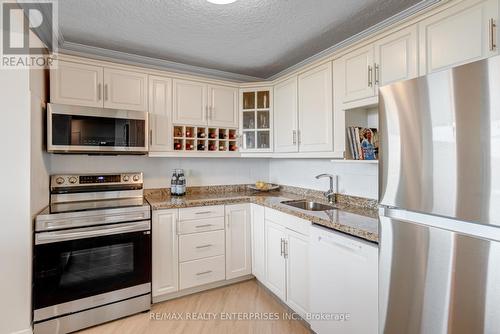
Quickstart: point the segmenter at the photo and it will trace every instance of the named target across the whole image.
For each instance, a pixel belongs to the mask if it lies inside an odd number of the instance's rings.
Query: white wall
[[[2,175],[2,185],[0,195],[0,215],[1,219],[0,248],[0,263],[1,267],[0,284],[0,333],[10,333],[29,329],[31,320],[31,246],[32,240],[30,206],[30,113],[29,70],[0,70],[0,95],[2,119],[0,123],[0,146],[3,158],[0,167],[0,175]]]
[[[187,176],[188,186],[233,184],[239,184],[252,183],[258,180],[268,181],[269,175],[269,160],[261,159],[206,158],[151,158],[143,156],[98,156],[76,155],[64,155],[52,154],[50,157],[51,173],[77,173],[143,171],[145,176],[145,188],[152,188],[169,187],[172,170],[176,168],[183,168]]]
[[[338,174],[338,193],[374,199],[378,199],[378,164],[371,164],[356,162],[333,162],[328,159],[272,159],[270,162],[270,170],[269,174],[270,182],[318,190],[326,190],[330,187],[328,178],[316,180],[315,176],[322,173]]]

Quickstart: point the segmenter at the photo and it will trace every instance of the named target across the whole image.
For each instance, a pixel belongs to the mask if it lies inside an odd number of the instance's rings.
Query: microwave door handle
[[[44,232],[36,234],[35,239],[35,245],[45,244],[65,241],[78,239],[82,239],[117,234],[144,231],[148,231],[150,228],[150,221],[141,221],[141,222],[118,224],[111,226],[102,226],[69,230],[49,232]]]

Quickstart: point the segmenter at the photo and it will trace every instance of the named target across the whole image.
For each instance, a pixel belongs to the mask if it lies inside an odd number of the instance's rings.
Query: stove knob
[[[141,180],[140,179],[139,175],[134,175],[133,177],[133,181],[137,182],[137,181]]]
[[[64,178],[60,177],[57,177],[55,181],[58,185],[60,185],[64,183],[65,182]]]
[[[73,184],[77,183],[77,178],[75,177],[70,177],[69,180],[70,183]]]
[[[130,176],[127,175],[123,176],[123,180],[124,182],[128,182],[129,181],[129,177]]]

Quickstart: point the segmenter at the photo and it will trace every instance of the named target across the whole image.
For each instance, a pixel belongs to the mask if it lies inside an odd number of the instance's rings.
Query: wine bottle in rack
[[[205,144],[202,142],[197,145],[197,150],[200,151],[204,151],[205,149]]]
[[[198,138],[205,138],[206,136],[205,132],[200,130],[199,132],[198,130],[198,135],[197,133]]]

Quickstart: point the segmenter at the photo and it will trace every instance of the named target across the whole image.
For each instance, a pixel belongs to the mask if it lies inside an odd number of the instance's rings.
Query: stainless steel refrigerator
[[[379,334],[459,334],[500,333],[500,57],[496,57],[380,88],[380,166],[379,170],[380,228],[379,289]]]

